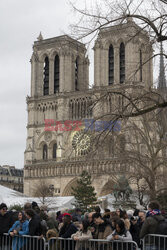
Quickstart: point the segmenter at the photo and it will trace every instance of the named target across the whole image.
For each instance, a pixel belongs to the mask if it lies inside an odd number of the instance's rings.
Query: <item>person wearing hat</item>
[[[14,222],[13,217],[13,212],[11,211],[7,211],[7,205],[5,203],[1,203],[0,206],[0,248],[1,250],[3,235],[3,233],[8,233],[9,228],[10,229]],[[7,243],[6,241],[5,243]],[[3,246],[4,248],[4,245]]]
[[[72,234],[76,233],[77,229],[76,227],[72,221],[72,216],[68,213],[64,213],[63,216],[63,225],[61,229],[60,228],[59,236],[63,238],[70,238]]]

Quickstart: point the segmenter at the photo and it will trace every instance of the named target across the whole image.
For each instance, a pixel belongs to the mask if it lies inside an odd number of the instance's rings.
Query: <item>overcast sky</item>
[[[30,92],[30,78],[31,74],[30,69],[30,60],[32,52],[32,45],[41,31],[44,39],[58,36],[69,32],[69,23],[72,23],[74,16],[67,0],[1,0],[0,3],[0,81],[0,115],[1,119],[0,128],[0,165],[14,165],[18,168],[23,168],[24,164],[24,152],[25,148],[27,131],[26,130],[27,117],[26,104],[26,97]],[[84,0],[79,0],[79,4],[84,3]],[[88,2],[94,2],[93,0],[89,0]]]
[[[0,165],[14,165],[18,168],[23,168],[24,162],[24,152],[25,148],[27,131],[26,130],[27,117],[26,106],[26,97],[30,92],[30,62],[29,62],[32,52],[32,45],[38,36],[41,30],[44,39],[61,35],[65,32],[69,32],[69,22],[71,19],[71,9],[66,0],[1,0],[0,3],[0,81],[0,116],[1,120],[0,127]]]

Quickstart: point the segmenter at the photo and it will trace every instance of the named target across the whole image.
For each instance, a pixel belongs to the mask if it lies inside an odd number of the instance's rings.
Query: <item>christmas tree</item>
[[[76,206],[75,207],[81,208],[83,212],[88,211],[90,211],[93,206],[95,205],[97,200],[95,190],[93,186],[91,184],[91,176],[87,173],[89,172],[83,171],[80,177],[77,181],[77,185],[76,187],[72,187],[72,196],[73,194],[76,200],[74,204],[72,204]]]

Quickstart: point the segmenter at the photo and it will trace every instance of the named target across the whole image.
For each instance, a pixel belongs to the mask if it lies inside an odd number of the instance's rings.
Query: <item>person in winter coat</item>
[[[125,210],[124,210],[120,212],[120,219],[122,219],[124,221],[126,229],[129,230],[130,228],[130,222],[128,218],[128,216]]]
[[[93,220],[97,227],[95,232],[94,237],[96,239],[104,239],[104,241],[107,237],[107,236],[111,234],[113,230],[112,229],[112,225],[110,221],[103,219],[100,213],[97,213],[93,214]],[[108,244],[101,241],[100,241],[96,243],[96,249],[103,250],[108,249]]]
[[[97,225],[94,223],[93,218],[93,214],[95,214],[95,212],[91,212],[89,213],[88,214],[88,219],[90,226],[90,230],[92,234],[93,238],[95,238],[96,231]]]
[[[142,238],[148,234],[160,234],[162,233],[157,233],[157,228],[160,222],[164,220],[164,217],[161,215],[160,206],[158,202],[159,201],[152,201],[149,203],[148,210],[148,211],[146,215],[146,218],[142,226],[140,233],[140,238]],[[145,249],[159,249],[157,250],[164,249],[165,244],[163,238],[153,238],[155,237],[148,238],[148,236],[145,240]]]
[[[28,235],[29,231],[29,223],[27,219],[26,218],[26,217],[23,212],[19,212],[18,217],[18,219],[9,230],[8,232],[12,238],[13,237],[14,237],[12,241],[12,250],[19,250],[25,243],[25,239],[24,239],[20,237],[17,236]]]
[[[40,220],[35,216],[35,212],[31,209],[27,209],[29,210],[26,210],[26,216],[29,221],[29,235],[32,236],[40,236],[41,234],[41,229]]]
[[[93,214],[93,219],[94,223],[98,226],[97,227],[95,234],[95,238],[100,239],[106,239],[108,235],[110,235],[112,232],[112,227],[111,223],[107,220],[103,219],[100,213],[97,213]]]
[[[76,227],[72,221],[72,216],[70,214],[66,213],[65,213],[63,217],[63,226],[61,228],[59,233],[59,237],[66,238],[71,238],[71,235],[77,232],[78,231]],[[64,249],[69,250],[73,249],[72,241],[70,241],[70,243],[67,241],[62,241]]]
[[[154,234],[156,232],[157,224],[158,226],[158,221],[163,220],[164,218],[161,214],[160,207],[159,203],[157,201],[153,201],[149,203],[148,210],[147,215],[146,213],[146,218],[142,226],[140,233],[140,238],[143,238],[145,235],[150,234]]]
[[[112,241],[116,240],[125,241],[132,241],[132,237],[129,231],[126,229],[124,221],[120,219],[120,221],[119,219],[116,223],[116,228],[107,238],[107,240]]]
[[[33,209],[27,209],[25,213],[27,218],[29,221],[29,235],[32,236],[39,236],[39,238],[32,238],[28,241],[25,243],[28,245],[26,249],[30,249],[30,245],[31,246],[31,250],[42,250],[44,247],[44,243],[42,239],[43,235],[42,234],[42,229],[41,222],[39,216],[38,217]]]
[[[130,220],[131,223],[130,230],[129,230],[132,236],[133,241],[135,241],[138,245],[139,247],[140,245],[140,237],[139,239],[140,228],[138,224],[138,217],[136,216],[132,216]]]
[[[4,238],[3,233],[8,233],[8,231],[13,224],[14,222],[13,216],[13,212],[11,211],[7,211],[7,205],[5,203],[1,203],[0,206],[0,249],[5,248],[5,244],[7,248],[7,246],[9,243],[8,239],[7,241],[5,240],[4,242],[3,236]],[[3,241],[3,246],[2,244]]]
[[[80,229],[81,227],[80,231],[78,231],[74,234],[71,235],[71,238],[76,241],[75,250],[85,250],[89,249],[89,245],[87,241],[90,239],[92,239],[92,234],[90,230],[90,225],[88,221],[83,219],[82,224],[80,224]]]
[[[61,229],[60,228],[59,236],[63,238],[70,238],[72,234],[76,233],[77,229],[75,225],[73,224],[71,215],[66,213],[63,218],[63,225]]]

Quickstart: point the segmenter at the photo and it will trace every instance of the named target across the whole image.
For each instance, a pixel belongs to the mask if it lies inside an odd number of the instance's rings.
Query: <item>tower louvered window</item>
[[[56,142],[53,146],[53,159],[56,159],[57,155],[57,146]]]
[[[44,69],[44,79],[43,94],[45,95],[49,95],[49,61],[48,57],[45,58]]]
[[[75,62],[75,91],[78,91],[79,90],[78,83],[78,57]]]
[[[54,93],[59,92],[59,56],[57,55],[55,56],[54,65]]]
[[[140,82],[142,82],[142,51],[140,49]]]
[[[109,58],[108,56],[109,64],[109,85],[113,84],[114,80],[114,52],[113,47],[114,46],[110,45],[109,50]]]
[[[43,147],[43,158],[44,160],[48,159],[48,149],[46,144],[44,144]]]
[[[124,43],[121,43],[120,46],[120,83],[123,83],[125,80],[125,48]]]

